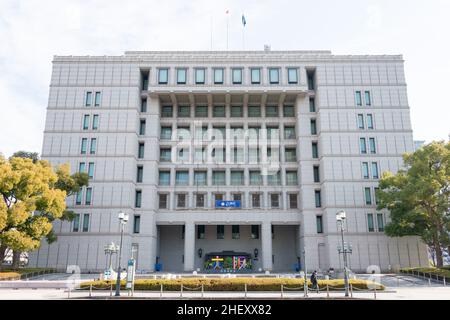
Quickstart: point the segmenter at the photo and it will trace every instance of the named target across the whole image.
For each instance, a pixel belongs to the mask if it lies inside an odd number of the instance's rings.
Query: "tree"
[[[7,247],[17,252],[36,250],[44,237],[50,242],[56,240],[52,232],[52,222],[57,219],[70,219],[73,214],[66,210],[65,200],[67,196],[79,190],[82,186],[87,184],[87,174],[80,174],[70,175],[69,165],[61,165],[54,171],[48,161],[29,158],[13,157],[7,160],[0,156],[0,245],[0,261],[3,261],[5,251]]]
[[[436,265],[439,267],[443,266],[443,250],[450,248],[450,143],[440,142],[433,142],[420,148],[413,153],[408,153],[403,156],[405,167],[394,174],[387,172],[383,174],[379,184],[379,190],[377,194],[379,201],[378,209],[387,208],[390,212],[391,222],[386,225],[385,232],[390,237],[417,235],[433,250],[436,258]]]
[[[11,157],[11,158],[15,157],[26,158],[31,159],[35,164],[39,159],[39,154],[36,152],[20,151],[16,151]]]

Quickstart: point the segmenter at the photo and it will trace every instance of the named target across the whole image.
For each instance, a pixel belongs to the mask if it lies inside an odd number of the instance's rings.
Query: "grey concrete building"
[[[342,268],[342,258],[336,249],[341,241],[335,213],[343,209],[347,213],[345,238],[352,247],[350,268],[360,272],[375,264],[383,270],[400,266],[427,265],[427,248],[417,237],[389,238],[382,232],[389,219],[388,211],[376,211],[376,187],[383,171],[397,171],[402,165],[401,154],[414,150],[402,55],[376,55],[366,56],[334,55],[327,51],[266,51],[127,52],[121,56],[54,56],[42,156],[54,164],[69,162],[73,171],[87,171],[91,177],[89,186],[67,200],[68,207],[78,214],[74,221],[53,224],[59,240],[51,245],[44,243],[30,258],[30,266],[65,268],[69,265],[77,265],[84,271],[101,271],[108,265],[103,246],[112,241],[118,242],[120,228],[117,216],[120,211],[127,212],[131,218],[125,229],[123,259],[130,257],[133,248],[138,270],[171,272],[190,271],[292,271],[304,265],[303,249],[309,267],[322,270]]]

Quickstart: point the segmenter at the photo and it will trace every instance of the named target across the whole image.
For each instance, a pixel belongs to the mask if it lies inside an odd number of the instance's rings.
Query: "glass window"
[[[217,225],[216,232],[217,230],[217,239],[224,239],[224,225]]]
[[[76,214],[75,213],[74,218],[72,222],[72,232],[77,232],[79,231],[80,221],[80,214]]]
[[[248,162],[251,163],[259,163],[260,161],[260,150],[259,148],[255,148],[249,147],[248,150]]]
[[[178,126],[177,128],[177,132],[178,140],[181,141],[186,141],[190,140],[191,136],[190,135],[190,128],[188,127],[182,126]]]
[[[225,185],[225,171],[213,171],[212,176],[212,180],[213,185]]]
[[[99,116],[98,114],[94,114],[93,117],[93,121],[92,128],[93,130],[97,130],[99,125]]]
[[[173,117],[173,107],[171,106],[162,106],[161,111],[161,116],[162,118]]]
[[[251,83],[254,84],[259,84],[261,83],[260,74],[260,69],[258,68],[251,68]]]
[[[285,126],[284,129],[284,139],[294,139],[296,138],[295,127],[296,126]]]
[[[201,117],[205,118],[208,117],[208,106],[196,106],[195,111],[195,117]]]
[[[82,201],[83,192],[81,188],[77,193],[76,196],[76,203],[77,205],[81,205]]]
[[[159,209],[167,209],[168,205],[168,195],[166,194],[159,194]]]
[[[215,163],[224,163],[226,159],[225,160],[226,153],[225,148],[214,148],[212,151],[211,155],[212,159]]]
[[[320,182],[320,173],[319,166],[313,166],[313,174],[314,182],[316,183]]]
[[[361,91],[356,91],[355,95],[356,105],[358,106],[362,106],[362,100]]]
[[[257,143],[255,142],[259,139],[261,127],[257,126],[249,126],[248,129],[248,137],[252,144],[253,143]]]
[[[298,207],[298,199],[297,194],[289,194],[289,208],[292,209],[297,209]]]
[[[138,158],[140,159],[144,158],[144,143],[142,142],[141,141],[138,145]]]
[[[214,200],[216,201],[223,200],[224,195],[220,193],[216,193],[215,195],[214,193]]]
[[[275,185],[281,185],[281,178],[280,171],[279,171],[274,174],[269,174],[267,175],[267,179],[268,185],[274,186]]]
[[[369,140],[370,152],[373,154],[377,153],[376,152],[376,147],[375,138],[369,138]]]
[[[372,204],[371,189],[368,187],[367,186],[364,190],[365,199],[365,203],[366,205],[370,205]]]
[[[170,172],[168,171],[160,171],[159,174],[159,185],[164,186],[169,186],[170,184]]]
[[[101,100],[101,92],[95,92],[95,106],[100,106]]]
[[[142,197],[142,191],[140,190],[136,190],[135,195],[135,206],[136,208],[140,208],[141,207]]]
[[[189,173],[190,172],[182,170],[184,171],[176,171],[176,185],[189,185]]]
[[[240,237],[240,230],[239,225],[232,225],[232,239],[239,239]]]
[[[368,231],[370,232],[374,232],[374,225],[373,214],[370,213],[368,214],[367,215]]]
[[[195,196],[195,204],[197,208],[201,208],[205,207],[205,194],[200,193],[196,193]]]
[[[311,129],[311,133],[312,135],[316,135],[317,134],[317,130],[316,121],[315,119],[311,119],[310,122]]]
[[[371,106],[371,98],[370,91],[365,91],[365,102],[366,106]]]
[[[224,74],[224,69],[220,68],[215,68],[214,71],[214,84],[223,84]]]
[[[171,160],[171,148],[161,148],[160,151],[160,161],[163,162],[170,162]]]
[[[89,127],[89,120],[90,116],[88,115],[84,115],[83,120],[83,130],[87,130]]]
[[[283,108],[283,116],[286,117],[295,117],[295,111],[294,106],[290,105],[285,105]]]
[[[224,117],[226,116],[225,111],[225,106],[214,106],[213,109],[213,117]]]
[[[262,183],[262,178],[261,174],[259,170],[254,170],[249,172],[250,185],[261,185]]]
[[[94,178],[94,164],[93,162],[89,162],[88,169],[88,175],[90,179]]]
[[[377,162],[372,162],[372,169],[371,167],[372,173],[372,177],[373,179],[377,179],[379,178],[378,167]]]
[[[261,117],[261,110],[260,106],[248,106],[248,117]]]
[[[97,143],[97,139],[95,138],[91,138],[90,147],[90,154],[95,154],[96,152]]]
[[[298,185],[298,178],[297,171],[286,171],[286,185]]]
[[[168,126],[170,127],[161,127],[161,140],[171,140],[172,138],[172,127]]]
[[[87,148],[87,138],[82,138],[81,145],[81,149],[80,153],[82,154],[86,154]]]
[[[233,164],[234,163],[243,163],[244,161],[244,149],[242,148],[233,148],[232,157]]]
[[[178,109],[178,117],[190,117],[190,106],[179,106]]]
[[[177,68],[177,84],[186,84],[187,73],[187,69],[183,68],[179,68],[178,70]]]
[[[364,154],[367,153],[366,140],[365,138],[360,138],[360,153]]]
[[[251,238],[254,239],[259,239],[259,225],[251,225]]]
[[[317,233],[323,233],[323,222],[322,217],[323,216],[320,215],[316,216],[316,223]]]
[[[279,116],[278,111],[278,106],[266,106],[266,117],[277,117]]]
[[[244,138],[244,130],[242,126],[234,126],[230,127],[230,137],[232,140],[236,140],[239,142],[243,140]]]
[[[288,68],[288,83],[290,84],[294,84],[298,83],[298,75],[297,68]]]
[[[373,121],[373,117],[372,114],[367,114],[367,125],[368,129],[374,129]]]
[[[141,112],[145,113],[146,111],[147,113],[147,101],[146,99],[142,99],[141,104]]]
[[[315,74],[315,70],[313,70],[309,69],[308,71],[307,69],[307,76],[308,90],[314,90],[315,86],[314,79]]]
[[[315,99],[313,98],[309,98],[309,106],[310,112],[316,112],[315,101]]]
[[[358,114],[357,118],[358,120],[357,119],[358,123],[358,128],[360,129],[364,129],[364,118],[363,114]]]
[[[279,82],[279,69],[277,68],[269,68],[269,80],[270,84],[278,84]]]
[[[80,162],[79,167],[79,172],[81,173],[85,172],[85,168],[86,168],[85,162]]]
[[[168,69],[166,68],[162,68],[158,70],[158,83],[161,84],[167,84],[168,82]]]
[[[279,130],[278,126],[268,126],[266,127],[267,133],[267,139],[279,140]]]
[[[176,195],[177,201],[177,208],[185,208],[186,206],[186,194],[178,194]]]
[[[136,179],[137,183],[142,183],[143,181],[143,166],[137,166],[137,174]]]
[[[204,239],[205,237],[205,225],[197,225],[197,239]]]
[[[146,120],[145,119],[141,119],[140,122],[139,131],[139,135],[145,135]]]
[[[260,201],[261,195],[256,193],[251,195],[252,201],[252,207],[255,208],[259,208],[260,206]]]
[[[378,194],[379,192],[379,187],[375,187],[374,190],[374,192],[375,204],[377,204],[378,206],[379,202]]]
[[[384,223],[383,214],[379,213],[378,215],[377,213],[377,222],[378,232],[384,232]]]
[[[90,219],[90,214],[84,214],[83,217],[83,225],[82,232],[87,232],[89,231]]]
[[[90,205],[92,201],[92,188],[88,187],[90,188],[86,188],[85,203],[85,205]]]
[[[232,80],[233,84],[241,84],[242,82],[242,69],[238,68],[234,69],[232,69]]]
[[[242,106],[231,106],[231,117],[242,117],[243,115],[243,110]]]
[[[296,153],[296,149],[294,148],[285,148],[285,162],[296,162],[297,160]]]
[[[195,151],[194,155],[194,159],[195,163],[204,163],[206,160],[206,148],[196,148]]]
[[[86,95],[85,106],[91,106],[92,104],[92,92],[88,91],[87,93],[86,91]]]
[[[133,233],[137,234],[140,233],[140,217],[141,219],[140,215],[134,215],[133,228]]]
[[[273,208],[278,208],[280,207],[280,203],[279,198],[280,198],[279,194],[270,194],[270,206]]]
[[[244,172],[242,171],[231,171],[231,185],[244,185]]]
[[[363,178],[365,179],[369,179],[369,167],[368,162],[363,162],[362,165]]]
[[[318,154],[318,143],[316,142],[312,142],[312,156],[313,158],[317,158],[319,157]]]
[[[232,196],[233,200],[236,201],[241,201],[242,199],[242,194],[236,193],[235,192]]]
[[[205,171],[195,171],[194,174],[194,182],[195,186],[206,186],[207,184],[207,172]]]
[[[272,162],[279,162],[280,160],[280,151],[278,147],[272,147],[274,148],[269,147],[268,149],[267,147],[267,161]]]
[[[195,80],[196,84],[204,84],[205,82],[205,69],[203,68],[199,68],[195,69]]]
[[[315,190],[315,207],[317,208],[321,207],[321,191],[319,190]]]

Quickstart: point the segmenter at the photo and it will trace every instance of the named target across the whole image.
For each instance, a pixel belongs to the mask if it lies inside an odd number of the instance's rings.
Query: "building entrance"
[[[243,273],[252,272],[252,259],[249,253],[242,252],[226,251],[218,252],[207,253],[205,256],[204,267],[204,271],[210,273]]]

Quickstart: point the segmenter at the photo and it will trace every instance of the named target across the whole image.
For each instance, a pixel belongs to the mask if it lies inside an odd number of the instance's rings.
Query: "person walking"
[[[318,292],[317,293],[319,292],[319,288],[317,278],[317,272],[315,269],[311,275],[310,279],[312,284],[312,289],[314,289]]]

